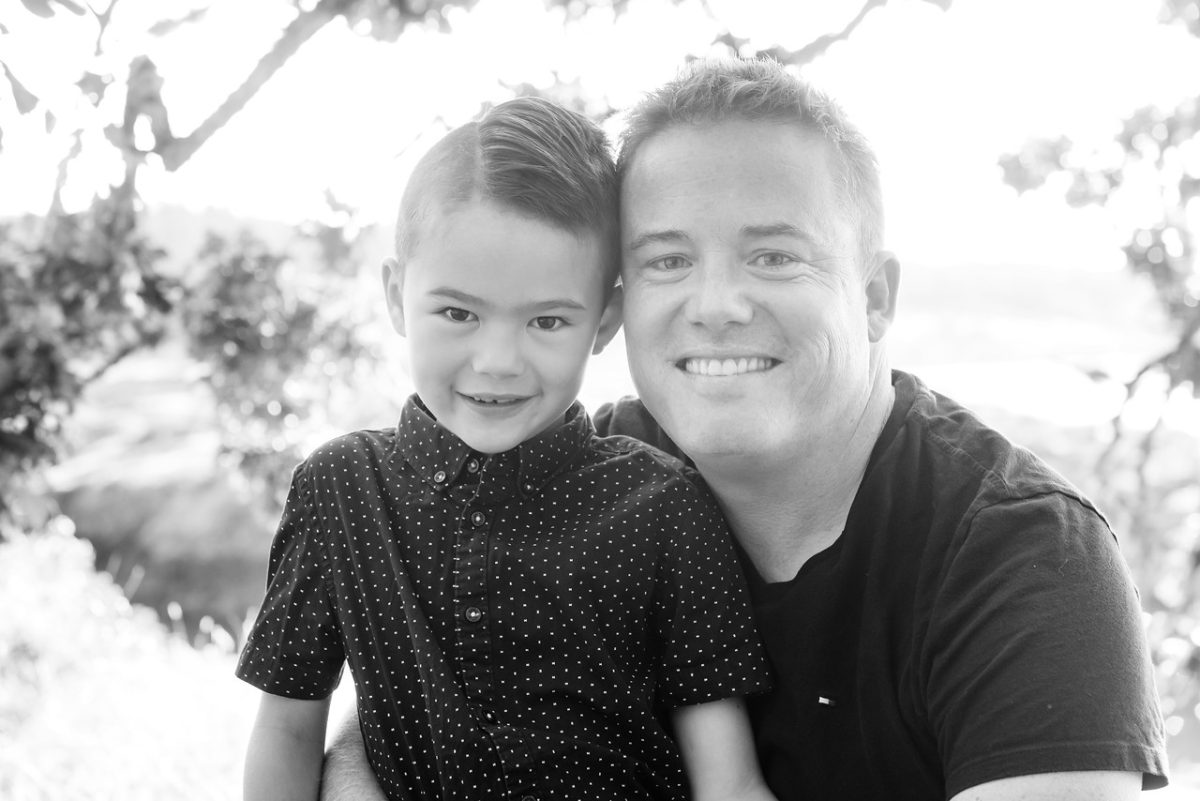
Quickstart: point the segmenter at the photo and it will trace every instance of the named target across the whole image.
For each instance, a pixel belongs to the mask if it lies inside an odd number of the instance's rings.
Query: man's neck
[[[696,464],[716,496],[735,536],[766,582],[789,581],[810,557],[828,547],[840,536],[869,461],[870,455],[890,414],[895,394],[886,370],[881,380],[876,383],[852,431],[816,432],[797,452],[776,461],[760,459],[728,461],[718,458]]]

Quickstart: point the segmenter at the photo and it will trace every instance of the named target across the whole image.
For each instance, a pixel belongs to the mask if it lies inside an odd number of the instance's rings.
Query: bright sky
[[[1102,146],[1129,112],[1149,102],[1169,106],[1200,93],[1200,43],[1180,29],[1158,25],[1157,0],[956,0],[948,12],[922,0],[893,0],[803,72],[840,100],[874,144],[880,159],[888,220],[887,244],[907,264],[1026,264],[1121,270],[1126,236],[1100,209],[1069,210],[1052,191],[1020,197],[1002,183],[996,158],[1036,135],[1063,135]],[[333,22],[302,48],[253,101],[175,174],[148,168],[139,174],[139,189],[147,202],[226,210],[236,216],[296,222],[322,214],[324,189],[363,212],[365,222],[389,223],[411,164],[446,130],[474,116],[482,103],[512,96],[505,84],[550,85],[555,74],[620,109],[670,77],[687,54],[703,54],[723,29],[748,39],[752,48],[799,47],[817,36],[841,28],[860,4],[843,0],[706,0],[634,0],[620,19],[600,10],[569,24],[540,0],[479,0],[471,11],[451,14],[452,34],[412,28],[395,43],[380,43]],[[166,80],[164,95],[175,133],[189,133],[244,77],[291,17],[287,2],[213,0],[204,20],[157,39],[144,32],[157,19],[182,16],[201,0],[119,0],[103,64],[93,61],[94,30],[65,11],[45,22],[14,6],[0,17],[11,33],[0,38],[4,58],[59,119],[49,135],[40,114],[17,119],[6,93],[1,93],[0,214],[47,208],[56,168],[75,128],[119,120],[125,70],[133,54],[149,52]],[[107,156],[76,161],[66,201],[82,207],[98,189],[119,180],[121,165],[112,147],[92,141],[85,152]],[[98,112],[78,103],[72,84],[85,68],[119,75]],[[592,367],[624,376],[620,353]]]
[[[947,13],[922,0],[893,0],[886,8],[872,12],[853,36],[806,69],[806,76],[838,97],[876,146],[883,170],[889,246],[911,261],[926,263],[1051,263],[1120,266],[1113,245],[1122,239],[1097,212],[1071,212],[1052,194],[1019,198],[1000,182],[996,158],[1036,134],[1062,134],[1103,143],[1125,113],[1151,100],[1166,104],[1200,93],[1200,47],[1182,31],[1155,24],[1158,3],[1147,0],[957,0]],[[619,20],[601,11],[564,27],[561,12],[546,10],[542,0],[480,0],[473,10],[452,15],[453,34],[411,29],[395,44],[378,43],[334,22],[307,44],[243,112],[175,174],[145,170],[139,185],[147,201],[226,209],[238,215],[294,221],[320,214],[325,187],[375,220],[388,221],[410,165],[444,129],[429,124],[439,116],[452,125],[470,118],[484,100],[499,101],[511,95],[501,82],[547,85],[556,72],[621,109],[670,76],[687,53],[703,53],[724,26],[756,47],[797,47],[822,33],[840,28],[859,4],[826,0],[805,3],[729,0],[673,4],[664,0],[635,0]],[[244,76],[290,16],[285,3],[215,0],[205,20],[158,39],[142,33],[151,21],[188,11],[187,0],[119,0],[107,67],[120,76],[132,53],[149,51],[166,79],[165,96],[175,132],[189,132]],[[90,59],[92,30],[65,12],[48,22],[18,11],[4,19],[12,33],[0,39],[7,61],[61,120],[50,136],[39,118],[12,122],[11,108],[3,108],[4,151],[0,156],[0,213],[44,209],[73,121],[86,121],[88,109],[77,108],[70,85],[82,69],[97,67]],[[95,189],[118,176],[119,163],[94,161],[74,172],[68,201],[83,204]],[[123,94],[117,85],[100,111],[109,122],[116,118]]]

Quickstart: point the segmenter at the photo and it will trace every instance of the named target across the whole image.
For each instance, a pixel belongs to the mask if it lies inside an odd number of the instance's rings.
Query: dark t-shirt
[[[872,454],[841,538],[807,562],[792,581],[765,584],[747,564],[757,621],[775,672],[776,690],[750,702],[756,740],[765,775],[779,799],[942,799],[987,781],[1027,774],[1084,770],[1141,771],[1147,788],[1165,784],[1164,736],[1135,587],[1107,522],[1087,499],[1043,463],[910,375],[895,372],[895,407]],[[600,411],[595,420],[599,431],[643,437],[666,449],[673,448],[639,402],[628,399]]]
[[[628,438],[599,439],[578,403],[560,427],[509,452],[483,457],[436,423],[415,398],[406,405],[398,428],[349,434],[321,447],[296,470],[284,515],[272,547],[266,597],[238,666],[239,677],[272,694],[308,699],[327,697],[347,661],[356,683],[359,719],[372,768],[385,792],[392,798],[684,799],[688,793],[682,762],[665,720],[670,708],[765,690],[770,680],[737,557],[716,504],[672,459]]]

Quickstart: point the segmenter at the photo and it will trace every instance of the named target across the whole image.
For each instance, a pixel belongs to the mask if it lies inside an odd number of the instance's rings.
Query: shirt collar
[[[591,420],[578,400],[567,410],[561,424],[503,453],[486,456],[474,451],[454,433],[439,424],[415,393],[408,398],[402,411],[391,458],[411,464],[422,481],[437,488],[446,488],[465,481],[474,481],[478,472],[482,484],[490,491],[486,494],[504,496],[518,491],[526,495],[537,493],[545,483],[572,463],[586,441],[595,432]]]

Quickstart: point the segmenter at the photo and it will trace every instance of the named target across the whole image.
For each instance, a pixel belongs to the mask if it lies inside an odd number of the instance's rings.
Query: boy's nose
[[[480,330],[477,334],[472,362],[473,369],[480,374],[505,377],[518,375],[522,372],[524,362],[519,334],[498,328]]]

